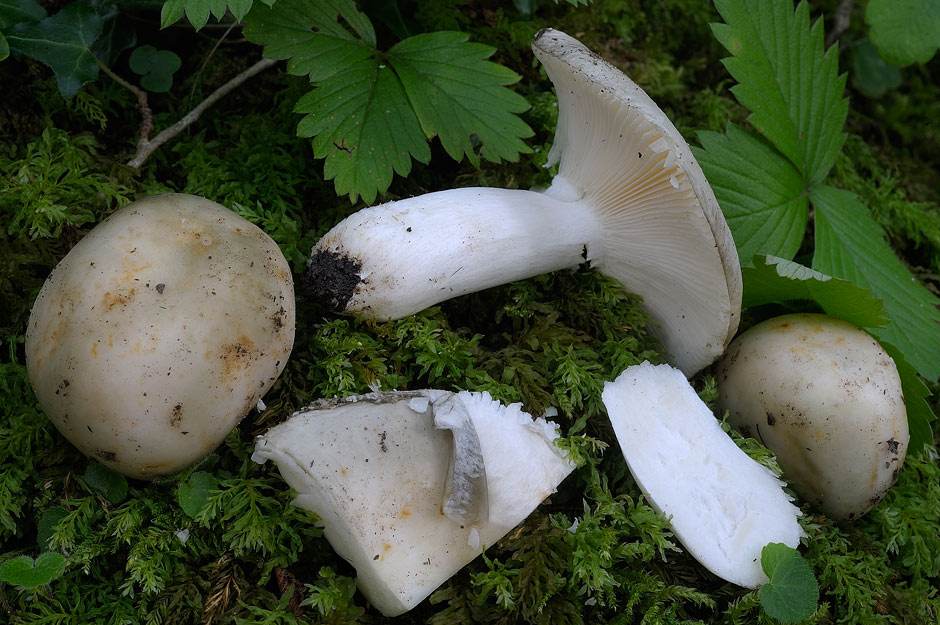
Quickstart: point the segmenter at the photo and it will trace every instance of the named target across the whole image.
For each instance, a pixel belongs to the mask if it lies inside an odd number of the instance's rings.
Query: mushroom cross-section
[[[586,262],[641,297],[652,320],[651,329],[688,377],[719,357],[737,329],[741,297],[741,270],[732,237],[712,191],[681,134],[645,92],[620,71],[568,35],[548,28],[537,33],[532,46],[557,90],[559,119],[548,165],[559,164],[559,170],[548,190],[536,191],[489,188],[461,188],[422,195],[363,209],[337,224],[314,247],[303,284],[304,292],[339,311],[382,320],[401,318],[452,297]]]

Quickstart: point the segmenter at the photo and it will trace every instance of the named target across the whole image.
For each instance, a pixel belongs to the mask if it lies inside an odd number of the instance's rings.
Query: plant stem
[[[126,164],[138,170],[152,154],[157,149],[163,144],[173,138],[199,118],[203,112],[231,91],[253,76],[274,65],[277,61],[264,58],[240,73],[218,88],[179,120],[171,126],[158,133],[152,142],[142,131],[135,156]],[[122,81],[118,82],[126,87],[128,85]],[[135,87],[131,86],[133,90],[140,91]]]
[[[149,106],[147,92],[137,87],[124,79],[112,70],[98,58],[94,57],[101,70],[107,75],[120,85],[130,91],[136,96],[138,103],[138,107],[141,113],[142,120],[139,132],[140,140],[146,140],[153,129],[153,118],[152,111]]]

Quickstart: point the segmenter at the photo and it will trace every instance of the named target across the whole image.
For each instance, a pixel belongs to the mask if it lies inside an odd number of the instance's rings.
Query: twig
[[[839,40],[849,27],[854,6],[853,0],[840,0],[835,13],[833,27],[826,39],[826,46],[827,48]]]
[[[114,72],[106,65],[96,57],[94,57],[101,70],[119,84],[131,92],[136,96],[142,120],[139,132],[139,136],[141,140],[146,140],[154,127],[153,122],[153,115],[148,102],[147,92],[130,83]]]
[[[138,170],[152,154],[157,149],[164,143],[173,138],[199,118],[203,112],[231,91],[253,76],[274,65],[277,61],[264,58],[234,77],[214,91],[207,97],[178,121],[156,135],[152,141],[142,135],[138,143],[136,155],[126,164]]]

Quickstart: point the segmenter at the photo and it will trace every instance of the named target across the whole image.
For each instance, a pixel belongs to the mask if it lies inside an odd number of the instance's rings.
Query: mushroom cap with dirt
[[[166,194],[142,198],[117,211],[83,237],[50,273],[33,305],[26,335],[26,361],[30,381],[43,410],[61,433],[83,453],[128,476],[148,479],[179,471],[211,452],[264,395],[284,368],[293,343],[295,315],[292,275],[276,243],[255,225],[215,202],[194,195]]]
[[[359,210],[328,231],[314,247],[302,285],[305,294],[339,311],[379,320],[402,318],[449,298],[547,272],[575,267],[586,262],[641,297],[652,321],[651,329],[688,377],[719,357],[737,330],[741,301],[741,276],[737,253],[728,227],[712,191],[685,141],[667,117],[640,87],[577,40],[557,30],[545,29],[536,34],[532,48],[557,89],[559,116],[549,163],[560,167],[548,190],[534,191],[475,187],[435,192]]]
[[[728,422],[774,451],[793,490],[812,506],[835,520],[856,520],[878,503],[898,478],[910,439],[902,386],[895,362],[872,336],[844,320],[818,313],[797,313],[772,318],[755,325],[736,338],[716,366],[720,406],[729,411]]]

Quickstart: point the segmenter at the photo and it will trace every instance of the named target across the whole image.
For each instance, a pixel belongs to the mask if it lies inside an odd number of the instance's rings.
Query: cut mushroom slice
[[[398,616],[418,604],[451,576],[526,518],[575,467],[553,441],[558,436],[555,425],[542,419],[533,419],[516,404],[504,406],[485,393],[426,390],[379,393],[316,403],[256,439],[254,460],[274,460],[283,478],[298,494],[293,503],[319,515],[328,542],[357,570],[357,585],[365,597],[386,616]],[[482,487],[479,469],[486,467]]]
[[[761,568],[761,550],[769,543],[782,543],[795,549],[804,534],[798,521],[800,512],[784,489],[784,484],[774,473],[745,454],[721,428],[711,412],[681,373],[667,365],[645,363],[627,368],[614,382],[606,382],[602,397],[627,464],[639,487],[654,507],[668,518],[674,533],[693,557],[717,576],[741,586],[753,588],[769,580]]]
[[[465,188],[431,193],[361,210],[335,226],[314,247],[301,288],[309,296],[339,311],[381,320],[401,318],[452,297],[587,262],[641,296],[652,320],[651,329],[688,377],[718,358],[737,330],[741,301],[741,273],[734,242],[712,191],[685,141],[663,112],[634,82],[572,37],[548,28],[537,33],[532,46],[556,88],[560,116],[548,164],[560,163],[559,173],[545,192],[487,188]]]

